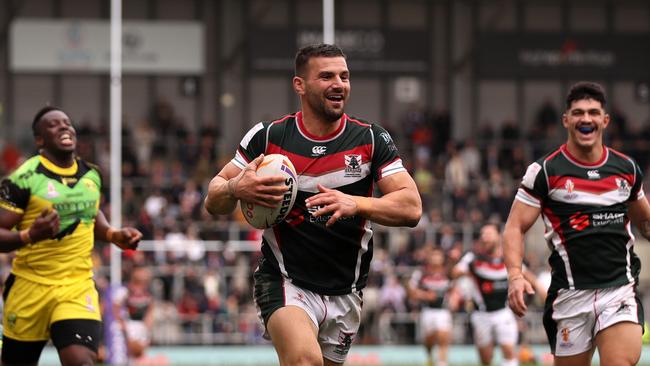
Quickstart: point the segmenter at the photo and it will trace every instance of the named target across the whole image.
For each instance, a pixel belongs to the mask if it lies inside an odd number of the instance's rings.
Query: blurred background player
[[[154,312],[154,300],[150,291],[151,281],[151,271],[145,267],[136,267],[130,274],[126,288],[127,290],[125,301],[126,311],[126,317],[125,322],[127,347],[129,356],[135,359],[141,358],[150,344]]]
[[[475,285],[473,296],[475,307],[470,319],[473,330],[473,339],[478,349],[481,365],[490,365],[493,357],[495,343],[499,344],[502,352],[503,360],[502,366],[518,366],[516,351],[519,330],[517,321],[512,311],[507,307],[508,291],[508,278],[501,245],[501,238],[498,227],[493,224],[487,224],[480,229],[480,241],[478,250],[467,252],[452,269],[452,279],[464,275],[469,275],[473,278]],[[533,284],[537,283],[533,275],[528,272],[523,271]]]
[[[420,319],[419,324],[421,331],[421,337],[426,350],[428,365],[434,365],[433,349],[437,344],[438,348],[435,366],[447,366],[447,360],[448,348],[451,340],[452,322],[450,307],[453,302],[448,301],[448,295],[453,288],[449,276],[449,271],[443,250],[439,248],[428,247],[426,257],[426,262],[422,268],[414,271],[408,284],[409,299],[420,305]]]
[[[379,126],[345,115],[344,108],[350,94],[350,74],[344,53],[336,45],[320,44],[302,47],[296,55],[293,86],[301,101],[301,111],[272,122],[259,122],[244,136],[234,158],[211,181],[205,207],[212,215],[232,213],[239,199],[273,208],[280,202],[287,187],[274,185],[283,181],[283,177],[257,177],[254,171],[266,153],[283,153],[291,159],[298,173],[298,195],[294,207],[285,221],[264,231],[262,249],[263,257],[255,274],[255,301],[282,365],[335,365],[344,363],[359,328],[363,289],[366,285],[373,248],[371,221],[386,226],[416,226],[422,214],[421,198],[413,180],[404,167],[395,145],[388,132]],[[378,198],[372,197],[375,182],[383,195]]]
[[[39,154],[29,159],[3,180],[0,186],[0,252],[16,251],[11,273],[5,284],[4,299],[2,361],[3,365],[36,365],[47,341],[51,338],[63,365],[92,365],[97,358],[97,349],[101,334],[101,319],[97,292],[93,278],[91,254],[95,238],[113,243],[123,249],[135,249],[142,235],[138,230],[128,227],[120,229],[112,228],[99,208],[102,181],[97,167],[77,157],[75,151],[77,141],[76,132],[67,114],[57,107],[47,106],[38,111],[33,119],[32,128]]]

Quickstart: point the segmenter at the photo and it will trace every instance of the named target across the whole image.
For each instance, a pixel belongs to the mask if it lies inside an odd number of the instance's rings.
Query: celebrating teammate
[[[256,177],[255,170],[265,154],[278,153],[288,155],[298,172],[298,195],[293,208],[284,222],[264,231],[262,249],[263,257],[255,274],[255,301],[282,365],[338,365],[344,362],[359,327],[363,288],[366,284],[372,252],[372,222],[390,226],[414,226],[418,223],[422,210],[420,197],[414,182],[403,166],[396,147],[388,133],[379,126],[344,114],[344,108],[350,93],[350,75],[344,54],[337,46],[322,44],[302,47],[296,55],[293,86],[301,101],[301,111],[271,122],[257,123],[243,138],[234,158],[211,181],[204,207],[212,214],[225,214],[231,212],[239,199],[271,207],[280,202],[287,187],[279,183],[284,180],[280,177]],[[375,181],[384,196],[373,198],[373,185]]]
[[[561,120],[568,133],[567,142],[557,149],[529,166],[519,188],[506,224],[504,248],[509,280],[509,305],[518,316],[526,312],[524,294],[530,290],[530,284],[522,275],[521,266],[524,249],[523,236],[541,213],[546,229],[545,237],[552,251],[549,260],[552,270],[552,278],[544,314],[544,324],[556,365],[590,365],[594,350],[598,347],[601,365],[634,365],[640,359],[643,311],[637,292],[640,262],[633,250],[634,239],[630,224],[634,223],[644,237],[650,238],[650,206],[643,192],[641,171],[634,159],[603,145],[603,134],[611,120],[605,110],[606,102],[604,90],[598,83],[580,82],[572,86],[566,98],[566,110]]]
[[[39,154],[29,159],[0,184],[0,252],[16,251],[11,273],[5,284],[4,296],[2,365],[36,365],[47,341],[51,338],[63,365],[91,365],[95,362],[101,333],[101,323],[98,295],[93,278],[91,254],[95,238],[113,243],[123,249],[135,249],[142,235],[138,230],[128,227],[120,229],[112,228],[99,208],[102,180],[96,167],[75,156],[76,134],[68,116],[59,108],[49,106],[41,109],[35,116],[32,127]]]

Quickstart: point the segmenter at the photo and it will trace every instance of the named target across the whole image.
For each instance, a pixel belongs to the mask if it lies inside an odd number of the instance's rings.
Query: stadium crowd
[[[252,298],[252,275],[260,255],[259,251],[225,247],[221,250],[208,250],[197,241],[260,241],[260,232],[248,226],[238,212],[230,217],[213,218],[201,208],[206,186],[217,169],[232,158],[234,151],[221,151],[218,143],[220,130],[217,126],[207,125],[191,131],[169,102],[161,100],[151,110],[150,117],[136,124],[126,122],[123,131],[123,223],[140,229],[146,240],[158,241],[152,251],[126,251],[123,257],[123,277],[126,284],[137,268],[149,267],[152,275],[149,286],[155,306],[153,342],[158,344],[199,343],[263,343],[262,330],[257,320]],[[503,224],[520,180],[532,158],[561,143],[564,137],[558,110],[545,101],[527,132],[514,121],[505,121],[497,128],[487,121],[468,140],[456,141],[451,138],[451,119],[446,111],[429,112],[413,110],[396,123],[401,128],[391,131],[423,198],[424,215],[418,227],[410,230],[379,228],[368,286],[364,291],[364,319],[357,342],[365,343],[392,342],[397,343],[416,342],[414,328],[419,307],[408,299],[406,285],[412,272],[422,265],[430,247],[442,247],[448,262],[456,263],[465,252],[477,244],[479,228],[487,222]],[[607,144],[635,158],[642,167],[648,167],[647,143],[650,139],[650,123],[641,132],[628,129],[627,117],[614,108]],[[106,183],[109,179],[109,144],[106,124],[94,124],[89,121],[75,121],[78,138],[77,150],[81,157],[100,166]],[[5,176],[31,154],[9,141],[3,141],[0,154],[0,176]],[[100,286],[107,286],[109,245],[97,242],[95,257]],[[542,256],[531,255],[528,259],[529,268],[542,279],[549,274]],[[1,277],[6,278],[10,269],[11,255],[1,255],[0,260]],[[461,298],[458,310],[461,315],[471,310],[468,300]],[[455,340],[470,342],[471,331],[453,335]],[[391,336],[376,329],[383,326],[392,328]],[[102,207],[108,217],[110,202],[109,197]],[[532,306],[539,311],[542,305],[538,303]]]

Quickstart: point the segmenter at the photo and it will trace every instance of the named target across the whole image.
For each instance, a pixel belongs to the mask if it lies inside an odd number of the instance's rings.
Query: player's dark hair
[[[305,46],[299,49],[295,57],[295,76],[304,76],[306,66],[309,60],[314,57],[340,57],[347,58],[343,52],[338,46],[331,44],[314,44]]]
[[[593,82],[586,81],[582,81],[574,84],[570,89],[567,95],[566,100],[566,108],[568,111],[571,107],[572,103],[579,100],[592,99],[601,103],[602,108],[604,109],[606,105],[606,95],[604,89],[600,84]]]
[[[32,122],[32,129],[34,137],[39,135],[38,128],[37,130],[38,123],[42,118],[44,115],[52,111],[62,111],[62,109],[58,107],[54,106],[47,105],[40,109],[36,114]]]

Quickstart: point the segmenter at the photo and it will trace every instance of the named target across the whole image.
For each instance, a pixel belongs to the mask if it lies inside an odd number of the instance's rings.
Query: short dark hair
[[[599,84],[594,82],[586,81],[581,81],[574,84],[570,89],[567,95],[566,100],[566,109],[569,110],[573,102],[580,100],[588,99],[592,99],[598,101],[604,109],[606,105],[606,95],[603,87]]]
[[[341,57],[346,58],[346,56],[338,46],[331,44],[314,44],[305,46],[299,49],[295,57],[295,76],[304,76],[306,66],[309,60],[314,57]]]
[[[49,105],[47,105],[40,109],[36,114],[32,122],[32,127],[33,135],[38,137],[39,133],[37,129],[38,122],[41,120],[44,115],[52,111],[62,111],[62,109],[58,107]]]

